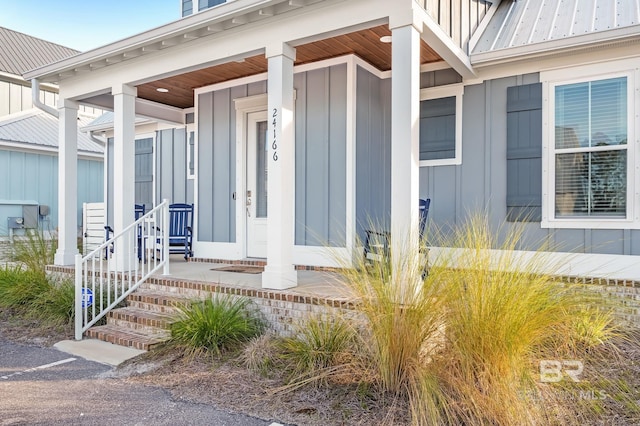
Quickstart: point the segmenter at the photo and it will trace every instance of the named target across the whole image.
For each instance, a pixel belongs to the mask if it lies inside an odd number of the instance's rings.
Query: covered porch
[[[361,118],[359,100],[370,91],[357,84],[359,69],[390,83],[387,92],[377,95],[385,102],[372,101],[387,120],[383,132],[390,151],[382,161],[389,165],[386,187],[377,189],[388,194],[380,210],[390,229],[392,253],[418,231],[419,173],[419,125],[421,73],[432,70],[451,69],[461,78],[474,76],[464,46],[468,39],[455,41],[418,2],[358,1],[254,2],[237,0],[30,73],[29,78],[60,83],[60,240],[55,265],[72,265],[76,252],[77,218],[68,214],[76,199],[76,121],[78,103],[114,110],[114,169],[113,226],[116,233],[133,223],[135,117],[140,116],[187,128],[192,123],[195,142],[193,151],[195,190],[194,256],[238,260],[261,257],[265,262],[264,272],[246,278],[246,284],[275,289],[305,287],[307,271],[298,271],[294,265],[335,266],[329,250],[339,251],[344,260],[362,254],[358,246],[357,143],[379,120],[375,117]],[[337,112],[328,102],[322,111],[309,110],[309,114],[340,114],[339,170],[328,169],[320,185],[325,202],[338,200],[332,209],[323,210],[318,229],[323,235],[313,241],[297,242],[297,228],[313,228],[299,212],[298,195],[296,104],[300,91],[295,84],[295,73],[308,72],[345,63],[344,108]],[[264,194],[269,194],[262,217],[257,210],[259,189],[251,187],[248,142],[251,125],[264,123],[266,128],[255,133],[265,136]],[[215,283],[216,271],[191,261],[183,267]],[[236,94],[223,99],[200,96],[218,90]],[[264,245],[263,251],[250,251],[254,239]],[[208,101],[212,115],[203,116]],[[319,162],[310,154],[304,161]],[[208,149],[210,162],[203,162]],[[340,189],[330,194],[329,186]],[[319,241],[326,240],[330,249]]]

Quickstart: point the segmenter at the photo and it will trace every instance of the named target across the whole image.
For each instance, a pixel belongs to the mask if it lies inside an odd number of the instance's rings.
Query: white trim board
[[[555,276],[572,276],[584,278],[596,278],[626,280],[640,280],[640,256],[635,255],[587,254],[582,253],[552,252],[514,251],[508,253],[503,250],[490,250],[491,256],[496,266],[501,255],[513,261],[513,266],[519,266],[534,265],[537,269],[531,272],[545,273]],[[462,249],[438,247],[431,247],[429,259],[432,265],[442,264],[442,259],[446,259],[447,266],[464,266],[457,263],[457,259],[463,255],[466,249]]]

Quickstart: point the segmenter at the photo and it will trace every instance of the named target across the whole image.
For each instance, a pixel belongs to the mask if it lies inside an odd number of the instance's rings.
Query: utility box
[[[38,228],[38,221],[39,209],[38,205],[22,205],[23,214],[24,228],[32,228],[30,229]]]
[[[8,226],[7,224],[8,229],[20,229],[24,228],[24,221],[22,217],[9,217],[7,218]]]

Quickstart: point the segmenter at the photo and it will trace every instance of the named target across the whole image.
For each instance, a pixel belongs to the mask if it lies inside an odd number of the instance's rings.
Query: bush
[[[44,323],[55,326],[62,326],[72,324],[74,319],[75,307],[75,287],[73,282],[67,280],[59,283],[51,283],[47,290],[38,296],[32,301],[30,311],[32,316],[40,320]]]
[[[36,298],[49,290],[50,284],[46,276],[38,271],[26,270],[19,266],[6,266],[0,270],[0,305],[9,308],[13,308],[24,311],[29,310],[30,306]]]
[[[263,329],[263,322],[251,315],[248,309],[249,299],[217,294],[213,298],[195,302],[187,307],[179,307],[178,319],[171,326],[171,339],[172,343],[183,347],[188,355],[193,355],[203,352],[210,352],[216,355],[220,355],[222,351],[236,347],[240,343],[245,342],[260,334]]]

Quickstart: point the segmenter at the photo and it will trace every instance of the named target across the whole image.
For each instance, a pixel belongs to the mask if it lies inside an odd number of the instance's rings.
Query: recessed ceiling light
[[[169,92],[169,90],[165,88],[164,88],[161,87],[156,89],[158,92],[165,93]]]
[[[388,35],[386,35],[379,38],[380,42],[385,43],[391,43],[392,41],[392,37]]]

